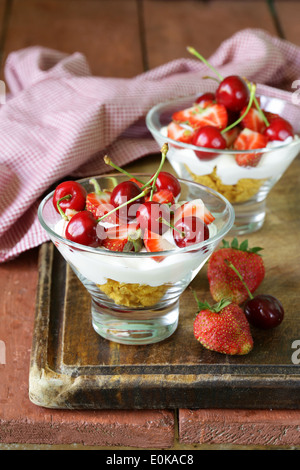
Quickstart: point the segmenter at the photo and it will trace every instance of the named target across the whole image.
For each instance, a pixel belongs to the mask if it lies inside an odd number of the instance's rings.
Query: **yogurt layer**
[[[300,148],[300,139],[296,135],[293,140],[292,136],[288,138],[283,142],[279,141],[268,142],[267,148],[275,150],[262,154],[260,161],[256,167],[243,167],[238,165],[233,154],[222,154],[211,160],[205,161],[198,158],[192,149],[175,148],[171,145],[169,150],[168,157],[172,165],[174,163],[188,166],[191,172],[201,176],[211,174],[215,167],[217,175],[222,181],[223,184],[230,185],[236,184],[239,180],[244,178],[257,179],[262,179],[277,178],[282,175],[297,155]],[[162,127],[161,132],[162,136],[167,137],[167,127]],[[298,142],[298,144],[290,145],[294,140]]]
[[[168,283],[174,283],[182,280],[188,277],[193,278],[207,260],[211,253],[211,249],[203,250],[197,252],[183,253],[176,246],[173,241],[174,249],[178,249],[177,253],[167,256],[160,262],[155,261],[150,255],[146,256],[135,254],[123,255],[111,254],[111,252],[103,253],[103,249],[99,249],[99,253],[96,254],[77,250],[62,243],[57,240],[53,240],[58,249],[68,262],[84,277],[97,284],[105,284],[109,278],[121,283],[130,283],[143,285],[158,286]],[[66,223],[62,218],[55,226],[54,230],[59,236],[64,236]],[[218,232],[216,227],[212,222],[209,226],[210,238]],[[170,233],[167,232],[166,236],[169,241],[171,241]]]

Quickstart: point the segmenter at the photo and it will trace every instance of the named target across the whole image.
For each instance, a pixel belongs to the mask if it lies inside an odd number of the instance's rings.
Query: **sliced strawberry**
[[[135,178],[131,178],[130,181],[132,181],[137,184],[140,188],[145,185],[136,179]]]
[[[78,213],[78,211],[73,209],[67,208],[65,211],[65,215],[69,218],[67,219],[71,219],[74,215]]]
[[[99,204],[95,210],[95,215],[96,219],[99,219],[110,212],[116,208],[109,202],[108,202],[106,203]],[[102,221],[102,222],[109,223],[115,225],[119,223],[117,212],[116,211],[111,214],[105,217]]]
[[[253,107],[252,107],[247,114],[242,120],[241,123],[243,127],[260,133],[263,132],[266,126],[263,120],[261,115],[257,109]],[[241,116],[246,110],[246,106],[245,108],[241,110]]]
[[[226,141],[226,144],[227,148],[230,148],[238,136],[241,130],[239,127],[235,126],[224,133],[222,133],[222,135]]]
[[[92,193],[87,194],[86,201],[86,210],[91,211],[95,217],[96,215],[97,210],[100,205],[109,203],[111,193],[109,192],[103,192],[103,193],[99,195],[94,192],[90,192]]]
[[[196,129],[205,126],[213,126],[221,129],[226,127],[228,120],[228,115],[225,106],[218,104],[212,104],[204,108],[198,106],[194,106],[178,112],[175,112],[172,117],[174,122],[181,123],[187,123],[192,127]]]
[[[161,204],[167,204],[171,203],[171,204],[175,203],[175,199],[173,194],[170,190],[166,189],[162,189],[153,193],[153,195],[152,200]],[[150,196],[146,198],[146,202],[150,200]]]
[[[214,221],[215,217],[211,213],[206,207],[201,199],[194,199],[196,200],[189,201],[183,204],[176,209],[174,213],[174,225],[181,219],[192,216],[200,218],[207,226]]]
[[[167,134],[169,138],[180,142],[187,143],[191,143],[194,132],[193,130],[185,128],[174,122],[172,122],[168,125],[167,130]]]
[[[236,150],[248,150],[261,149],[265,148],[268,142],[268,138],[265,136],[259,133],[246,128],[241,132],[233,144],[233,148]],[[235,158],[238,165],[246,167],[247,166],[257,166],[261,158],[261,153],[254,153],[252,154],[237,154]]]
[[[138,251],[141,247],[141,236],[140,232],[136,223],[132,223],[128,224],[120,225],[106,229],[105,234],[105,238],[102,243],[102,246],[112,251],[130,251]]]
[[[157,253],[163,251],[173,250],[176,247],[173,245],[167,240],[158,234],[150,231],[151,230],[146,229],[144,233],[144,243],[145,247],[148,252]],[[152,258],[157,262],[162,262],[165,258],[165,256],[153,256]]]

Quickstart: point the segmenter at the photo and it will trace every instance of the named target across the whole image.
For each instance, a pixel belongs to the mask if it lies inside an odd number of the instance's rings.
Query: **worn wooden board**
[[[300,172],[300,162],[298,158],[273,190],[268,202],[267,220],[262,230],[248,237],[251,246],[263,245],[266,270],[266,277],[258,291],[276,295],[282,302],[285,308],[285,319],[279,327],[271,331],[263,331],[252,328],[255,349],[246,356],[226,356],[206,350],[193,337],[192,325],[196,312],[196,305],[189,289],[181,297],[179,327],[173,336],[160,343],[143,346],[130,346],[113,343],[99,337],[94,331],[91,324],[89,295],[53,245],[46,244],[40,248],[39,283],[30,372],[30,399],[35,404],[51,408],[95,409],[190,408],[300,409],[300,366],[296,362],[295,341],[300,340],[300,311],[298,306],[300,270],[299,237],[299,194],[297,190]],[[192,286],[202,300],[210,300],[205,267],[193,281]]]

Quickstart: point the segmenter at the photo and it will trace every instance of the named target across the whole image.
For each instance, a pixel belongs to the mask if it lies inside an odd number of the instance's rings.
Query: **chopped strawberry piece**
[[[69,218],[67,219],[71,219],[74,215],[78,213],[78,211],[73,209],[67,208],[65,211],[65,215]]]
[[[167,134],[169,138],[180,142],[187,143],[191,143],[192,139],[194,133],[193,130],[185,128],[174,122],[171,122],[168,126],[167,130]]]
[[[241,129],[237,127],[232,127],[234,128],[230,129],[224,133],[222,133],[222,135],[226,141],[226,144],[227,148],[230,148],[238,136],[241,130]]]
[[[192,128],[199,128],[205,126],[213,126],[221,129],[226,127],[228,122],[228,114],[226,109],[224,105],[218,104],[212,104],[204,108],[198,106],[194,106],[181,111],[175,112],[172,117],[174,122],[181,123],[185,123],[189,124]]]
[[[105,204],[109,203],[110,199],[110,192],[104,192],[100,195],[99,195],[94,192],[87,194],[86,201],[86,210],[91,211],[95,217],[96,215],[97,209],[99,205]]]
[[[138,231],[138,225],[135,223],[131,223],[129,224],[119,225],[106,229],[105,234],[105,238],[102,243],[102,246],[112,251],[124,251],[127,244],[127,251],[135,250],[136,246],[134,242],[140,238],[140,234]],[[129,242],[133,242],[130,245]]]
[[[135,178],[132,178],[129,180],[135,183],[141,188],[141,187],[145,185],[139,181]]]
[[[181,219],[188,217],[192,217],[192,216],[200,218],[207,226],[214,221],[215,217],[211,213],[206,207],[201,199],[194,199],[196,200],[189,201],[183,204],[176,209],[174,215],[174,225]]]
[[[166,189],[162,189],[153,193],[153,195],[152,200],[159,203],[160,204],[166,204],[171,203],[171,204],[175,203],[175,199],[173,194],[170,190]],[[150,196],[146,198],[146,202],[150,200]]]
[[[242,120],[241,122],[243,127],[260,133],[263,132],[266,126],[264,121],[260,113],[256,108],[252,107],[247,114]],[[246,107],[244,107],[241,112],[241,116],[246,110]]]
[[[148,252],[158,253],[159,252],[166,251],[176,248],[171,243],[160,235],[156,233],[149,231],[151,230],[146,229],[144,233],[144,243],[145,247]],[[165,258],[165,256],[153,256],[152,258],[157,262],[162,262]]]
[[[265,136],[259,133],[246,128],[241,132],[235,141],[233,147],[236,150],[248,150],[261,149],[265,148],[268,142],[268,138]],[[257,166],[261,158],[261,153],[252,153],[250,154],[236,154],[236,160],[237,164],[241,166]]]
[[[98,219],[102,218],[103,216],[107,214],[111,211],[115,209],[115,208],[111,203],[107,202],[108,203],[102,203],[98,205],[95,209],[95,217]],[[111,214],[105,217],[102,221],[108,223],[115,225],[118,224],[118,216],[116,211]]]

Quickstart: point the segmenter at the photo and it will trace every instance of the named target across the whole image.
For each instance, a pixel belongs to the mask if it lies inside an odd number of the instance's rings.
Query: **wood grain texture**
[[[179,327],[173,335],[163,342],[145,346],[126,346],[108,342],[95,333],[91,324],[89,295],[59,254],[50,246],[43,247],[40,265],[43,270],[40,279],[40,290],[35,329],[30,386],[30,397],[34,403],[52,408],[112,408],[116,409],[161,408],[246,408],[298,409],[300,396],[300,379],[299,366],[292,363],[292,343],[300,337],[300,315],[296,305],[300,274],[300,254],[291,249],[296,243],[300,227],[299,208],[299,196],[293,189],[299,181],[300,162],[298,157],[269,196],[267,220],[262,230],[247,237],[251,246],[262,246],[267,276],[257,291],[271,294],[279,298],[285,307],[285,319],[280,327],[267,332],[253,328],[254,350],[246,356],[225,356],[204,349],[193,337],[193,322],[196,312],[196,305],[188,288],[181,297]],[[199,299],[211,301],[205,267],[191,283]],[[45,329],[45,320],[50,327]]]

